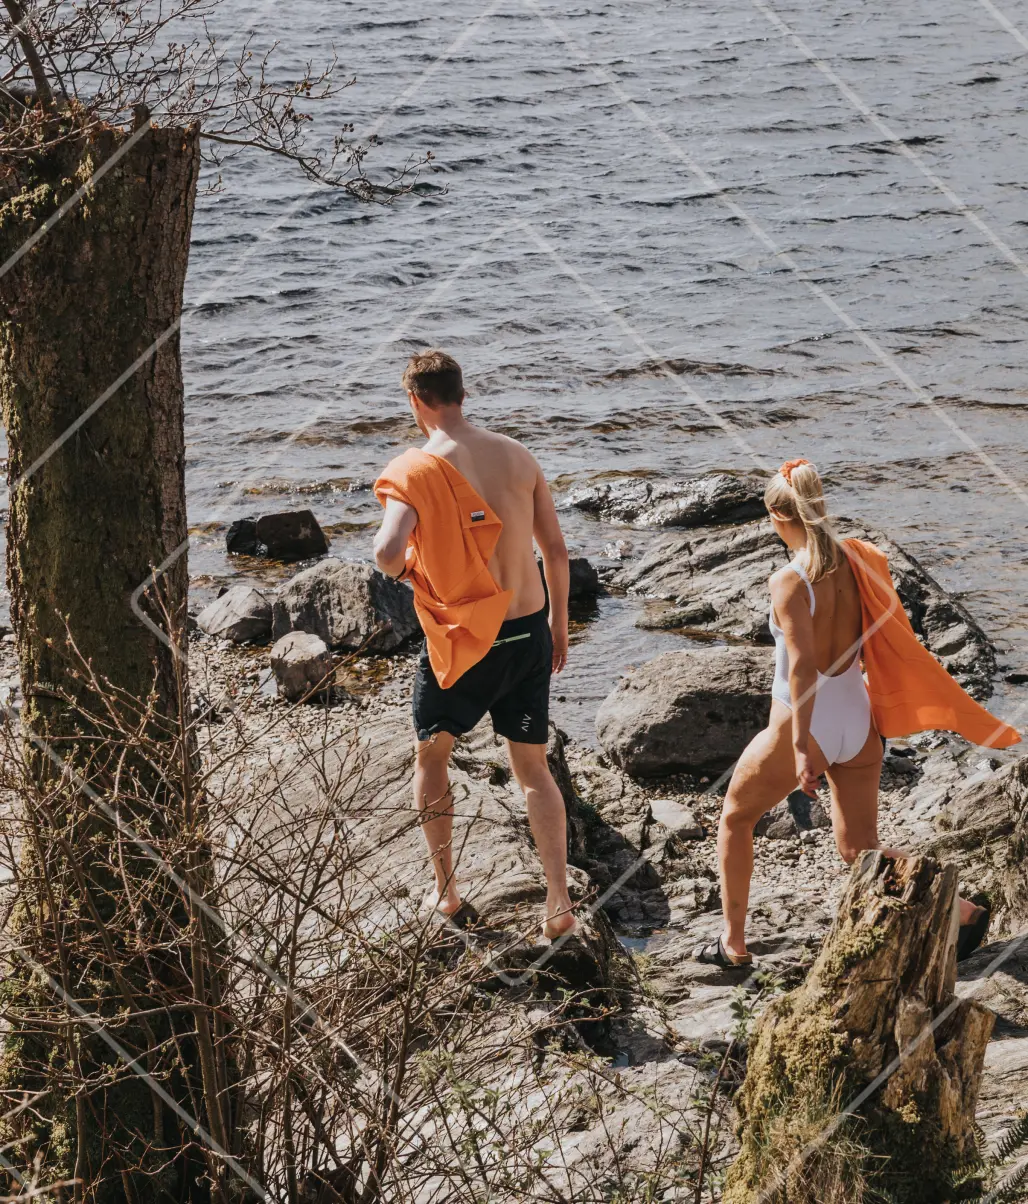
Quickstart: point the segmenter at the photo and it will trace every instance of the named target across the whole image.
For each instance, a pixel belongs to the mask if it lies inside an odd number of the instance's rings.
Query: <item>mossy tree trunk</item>
[[[183,394],[178,334],[199,165],[198,136],[194,129],[150,129],[0,279],[0,396],[9,444],[8,573],[22,680],[32,788],[26,790],[24,888],[10,927],[13,939],[51,980],[15,960],[2,992],[7,1020],[0,1088],[46,1092],[7,1134],[23,1165],[40,1151],[45,1181],[64,1174],[82,1180],[76,1195],[113,1204],[210,1199],[213,1181],[224,1196],[224,1166],[152,1087],[156,1082],[224,1146],[233,1126],[217,1086],[225,1049],[213,1051],[204,1002],[217,987],[196,951],[202,922],[195,908],[140,844],[119,831],[103,801],[117,797],[118,815],[185,876],[203,882],[205,846],[194,800],[182,796],[189,765],[170,775],[152,750],[166,743],[170,765],[180,753],[185,681],[171,644],[180,638],[188,585],[186,555],[179,555],[161,576],[162,607],[144,600],[154,625],[172,629],[164,640],[132,610],[133,594],[187,538],[184,480]],[[6,262],[130,136],[107,129],[87,137],[67,138],[14,170],[0,185],[0,261]],[[139,746],[93,718],[103,709],[78,656],[104,683],[130,728],[135,711],[148,713]],[[104,1039],[97,1022],[151,1077],[137,1076]],[[59,779],[64,765],[70,765],[90,789]],[[75,1021],[62,991],[95,1020]]]
[[[855,866],[835,924],[803,986],[772,1002],[758,1024],[739,1097],[741,1151],[727,1178],[724,1204],[845,1204],[886,1200],[902,1204],[932,1204],[961,1197],[973,1180],[976,1154],[974,1117],[984,1059],[994,1017],[984,1006],[954,996],[957,870],[922,857],[894,860],[870,851]]]

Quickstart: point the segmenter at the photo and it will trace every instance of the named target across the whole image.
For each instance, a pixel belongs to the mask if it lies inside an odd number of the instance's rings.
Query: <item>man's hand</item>
[[[806,751],[796,748],[795,753],[795,766],[800,789],[809,796],[816,797],[820,780],[819,775],[814,773],[810,756]]]
[[[553,643],[552,669],[555,674],[560,674],[567,665],[569,641],[567,622],[562,623],[551,623],[551,631]]]

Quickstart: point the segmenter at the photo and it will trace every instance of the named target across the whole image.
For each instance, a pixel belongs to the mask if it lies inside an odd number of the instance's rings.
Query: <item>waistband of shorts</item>
[[[532,634],[548,624],[548,607],[544,605],[542,609],[531,614],[504,621],[501,625],[496,638],[497,642],[521,635]]]

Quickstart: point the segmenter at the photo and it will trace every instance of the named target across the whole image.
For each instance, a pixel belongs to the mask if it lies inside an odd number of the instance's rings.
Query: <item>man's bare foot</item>
[[[542,931],[545,938],[553,941],[563,936],[572,934],[578,929],[578,918],[572,913],[570,901],[564,907],[553,909],[547,908],[548,914],[542,926]]]
[[[959,899],[959,924],[964,925],[973,922],[979,912],[979,907],[969,900],[962,898]]]
[[[433,911],[445,917],[450,917],[456,914],[464,905],[463,901],[455,889],[448,890],[441,898],[437,887],[427,895],[423,905],[423,911]]]

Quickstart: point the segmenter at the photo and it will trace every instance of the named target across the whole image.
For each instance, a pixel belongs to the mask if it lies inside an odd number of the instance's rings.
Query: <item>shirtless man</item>
[[[418,665],[412,702],[417,738],[415,799],[435,873],[434,907],[450,917],[463,906],[455,878],[452,851],[452,801],[447,767],[456,737],[470,731],[489,711],[495,732],[506,739],[510,766],[526,798],[529,823],[546,878],[547,892],[544,935],[554,940],[576,926],[566,879],[566,820],[563,799],[546,763],[550,675],[565,668],[568,649],[568,554],[549,489],[535,458],[518,442],[470,423],[463,414],[464,388],[459,364],[441,351],[412,356],[403,379],[415,422],[427,439],[423,451],[450,464],[503,524],[488,566],[489,592],[510,591],[510,600],[494,643],[446,689],[440,686],[425,647]],[[374,544],[375,560],[382,572],[398,578],[409,566],[408,549],[420,521],[417,509],[386,489],[375,488],[386,511]],[[547,588],[540,577],[533,544],[539,546]],[[468,516],[471,523],[487,515],[479,509]],[[431,532],[419,532],[421,543]]]

